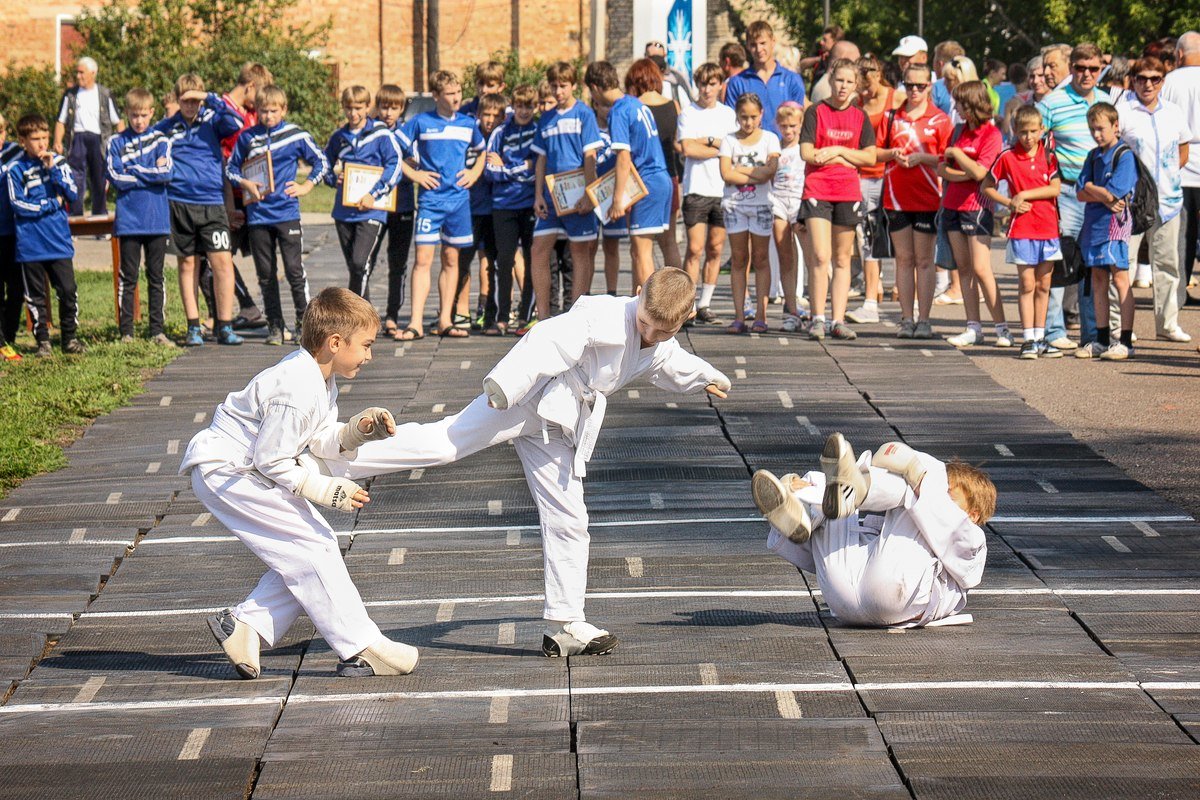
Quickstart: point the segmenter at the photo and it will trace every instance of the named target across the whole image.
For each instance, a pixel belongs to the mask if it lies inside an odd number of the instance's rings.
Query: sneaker
[[[164,333],[160,332],[151,337],[151,342],[157,345],[165,347],[173,348],[177,345]]]
[[[849,341],[857,339],[857,333],[843,322],[838,321],[833,323],[830,329],[830,334],[833,339],[840,340]]]
[[[529,332],[537,323],[538,319],[536,317],[529,320],[516,329],[515,334],[517,337],[522,336]]]
[[[812,320],[808,334],[810,340],[819,341],[824,340],[830,324],[826,321]]]
[[[866,475],[859,469],[851,446],[842,434],[834,432],[827,438],[820,457],[820,465],[826,477],[826,483],[822,503],[822,510],[826,517],[832,519],[840,519],[856,513],[866,496],[868,488]]]
[[[1080,316],[1078,312],[1064,312],[1065,327],[1069,330],[1079,330],[1081,326],[1080,320]]]
[[[244,341],[242,337],[234,332],[231,325],[224,325],[217,332],[217,340],[218,344],[232,346],[241,345]]]
[[[967,348],[984,342],[984,336],[981,331],[972,328],[968,328],[961,333],[955,336],[950,337],[946,340],[953,346],[960,349]]]
[[[1192,337],[1181,329],[1176,327],[1158,335],[1157,339],[1181,343],[1186,343],[1192,341]]]
[[[189,326],[186,333],[183,345],[186,347],[195,347],[202,346],[204,342],[202,330],[201,326]]]
[[[547,628],[543,637],[542,651],[545,656],[553,658],[564,656],[581,655],[604,655],[612,651],[618,644],[618,638],[605,630],[594,626],[584,621],[572,621],[564,624],[556,630]]]
[[[385,637],[351,658],[339,662],[336,671],[337,677],[361,677],[407,675],[415,669],[419,661],[419,651],[413,646],[390,640]]]
[[[915,332],[918,324],[912,319],[902,319],[895,337],[901,339],[911,339],[915,338]]]
[[[1134,348],[1125,346],[1119,342],[1110,345],[1104,352],[1100,354],[1100,359],[1110,361],[1125,360],[1134,356]]]
[[[695,318],[695,322],[711,325],[717,325],[721,324],[721,320],[717,316],[709,307],[702,307],[697,310]]]
[[[1064,352],[1078,349],[1078,344],[1074,341],[1065,336],[1063,336],[1048,342],[1048,346]]]
[[[796,498],[791,489],[793,474],[789,474],[779,478],[767,470],[758,470],[753,474],[751,487],[753,499],[759,511],[769,523],[792,541],[802,545],[810,538],[812,525],[811,520],[803,503]]]
[[[863,297],[864,293],[864,289],[862,285],[858,284],[853,284],[848,291],[847,298],[852,299]]]
[[[1037,342],[1030,340],[1025,340],[1023,343],[1018,354],[1019,359],[1036,360],[1040,354],[1040,349]]]
[[[1041,358],[1062,358],[1063,352],[1052,344],[1048,343],[1043,339],[1036,342],[1038,350],[1038,356]]]
[[[268,326],[268,322],[260,310],[256,307],[252,307],[248,313],[243,313],[236,317],[232,324],[232,328],[235,330],[259,329]]]
[[[86,348],[82,341],[77,338],[73,338],[63,343],[63,349],[64,353],[73,354],[81,354],[85,352]]]
[[[1143,278],[1139,278],[1134,280],[1132,285],[1136,288],[1145,289],[1150,288],[1152,284],[1150,280]]]
[[[935,297],[933,301],[934,305],[962,305],[964,300],[960,297],[953,297],[943,292]]]
[[[19,362],[23,360],[22,356],[9,344],[6,344],[0,348],[0,357],[9,362]]]
[[[297,345],[301,345],[302,335],[302,322],[298,321],[295,326],[290,338],[291,343]],[[288,329],[285,327],[285,334],[284,338],[285,342],[289,341]]]
[[[931,323],[927,320],[923,320],[916,323],[915,329],[912,338],[919,340],[931,340],[935,338]]]
[[[779,305],[783,304],[784,299],[782,295],[769,297],[769,304],[774,305]]]
[[[125,334],[120,337],[120,344],[132,344],[134,341],[134,337],[129,334]]]
[[[782,331],[791,333],[795,332],[800,328],[801,322],[801,318],[793,314],[784,314],[781,326]]]
[[[282,326],[271,324],[269,327],[265,342],[266,345],[275,346],[279,346],[283,344],[283,333]]]
[[[256,679],[260,673],[259,655],[261,643],[258,633],[248,625],[232,616],[232,610],[228,608],[206,620],[210,631],[240,676],[245,679]]]
[[[1008,348],[1013,346],[1014,342],[1011,332],[1007,327],[1002,327],[996,331],[995,346],[1002,348]]]
[[[1085,345],[1079,346],[1075,351],[1075,357],[1083,359],[1098,358],[1105,352],[1106,348],[1097,342],[1092,342]]]
[[[289,328],[285,325],[281,325],[282,335],[282,339],[284,343],[288,343],[293,342],[296,337]]]
[[[52,347],[49,341],[47,340],[38,342],[35,354],[36,357],[41,358],[51,357],[53,354]]]
[[[877,304],[869,307],[865,304],[859,308],[846,312],[846,318],[851,322],[861,324],[874,324],[880,321]]]

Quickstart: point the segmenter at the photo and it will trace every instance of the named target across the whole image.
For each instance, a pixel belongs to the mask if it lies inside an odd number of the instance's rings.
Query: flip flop
[[[399,341],[415,341],[425,338],[425,334],[412,327],[406,327],[403,331],[398,333],[394,338]]]
[[[767,322],[759,320],[754,322],[750,329],[754,333],[764,333],[770,331]]]
[[[483,335],[492,337],[505,335],[507,331],[507,328],[497,324],[490,326],[483,330]]]
[[[739,320],[732,323],[726,328],[726,332],[732,334],[742,334],[746,332],[746,325],[744,321]]]
[[[451,325],[444,328],[435,329],[431,332],[442,338],[468,338],[470,335],[468,331]]]

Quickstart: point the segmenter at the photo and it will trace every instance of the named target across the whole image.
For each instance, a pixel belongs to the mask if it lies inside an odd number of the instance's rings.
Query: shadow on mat
[[[710,627],[748,627],[757,625],[772,624],[786,625],[792,627],[821,628],[821,624],[817,612],[790,612],[748,611],[740,609],[708,609],[689,612],[675,612],[676,619],[659,621],[650,624],[660,626],[678,627],[683,626]]]

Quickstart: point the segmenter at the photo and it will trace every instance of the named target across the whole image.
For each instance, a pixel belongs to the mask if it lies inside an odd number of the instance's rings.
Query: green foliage
[[[40,113],[49,120],[56,117],[62,89],[56,80],[53,67],[18,67],[10,62],[0,79],[0,108],[9,122],[8,135],[15,140],[17,120],[26,113]]]
[[[493,52],[489,60],[496,61],[504,65],[506,92],[510,92],[519,85],[528,84],[537,87],[545,78],[546,71],[551,62],[536,60],[522,65],[518,51],[501,49]],[[464,98],[474,97],[476,93],[475,80],[475,71],[478,63],[467,64],[462,71],[461,81]],[[587,63],[586,59],[579,58],[572,60],[581,79],[575,90],[576,96],[581,96],[583,87],[582,79]]]
[[[1122,54],[1137,54],[1150,41],[1200,28],[1200,10],[1196,5],[1170,0],[1044,0],[1034,3],[1019,3],[1012,0],[924,0],[924,36],[932,48],[939,40],[956,39],[979,67],[986,56],[1009,62],[1029,59],[1042,46],[1058,42],[1094,41],[1106,51]],[[888,57],[901,36],[917,32],[917,2],[897,3],[888,0],[832,0],[832,21],[841,25],[864,52],[870,51]],[[788,24],[790,34],[811,53],[823,27],[823,0],[769,0]]]
[[[177,76],[190,71],[200,75],[211,91],[224,92],[235,85],[241,65],[252,60],[263,63],[273,72],[275,82],[289,94],[289,118],[323,140],[340,124],[332,72],[328,66],[312,56],[323,51],[332,22],[328,21],[295,25],[284,19],[296,10],[299,0],[140,0],[115,0],[110,4],[82,10],[76,23],[86,42],[81,53],[94,57],[101,67],[100,79],[118,98],[128,89],[141,85],[159,98],[171,89]]]

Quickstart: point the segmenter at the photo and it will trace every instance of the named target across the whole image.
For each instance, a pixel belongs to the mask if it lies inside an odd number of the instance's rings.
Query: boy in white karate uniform
[[[366,441],[383,439],[395,433],[395,421],[385,408],[368,408],[344,424],[338,422],[336,375],[351,380],[369,360],[379,325],[379,315],[369,303],[346,289],[329,288],[322,291],[306,310],[302,322],[302,346],[253,378],[245,389],[230,394],[215,410],[211,426],[192,438],[179,471],[191,474],[194,494],[213,515],[257,555],[269,568],[243,603],[208,619],[209,627],[241,678],[259,677],[261,641],[272,647],[303,612],[341,659],[337,672],[342,676],[396,675],[413,671],[419,658],[416,648],[385,638],[368,614],[346,568],[336,535],[313,504],[350,512],[370,501],[367,492],[350,480],[320,473],[321,462],[304,451],[327,457],[350,457]]]
[[[778,478],[763,469],[754,474],[751,488],[757,506],[772,525],[766,546],[798,568],[815,573],[824,599],[834,616],[847,625],[906,627],[970,623],[971,616],[964,613],[967,591],[980,583],[986,559],[986,542],[981,526],[995,513],[996,488],[982,471],[957,461],[947,464],[898,442],[886,443],[873,454],[865,450],[856,462],[852,449],[839,432],[828,437],[820,461],[823,470]]]
[[[590,536],[582,482],[606,409],[606,397],[645,373],[653,385],[679,393],[703,389],[722,399],[731,386],[727,377],[707,362],[684,350],[673,337],[692,312],[695,284],[682,269],[666,268],[653,273],[636,298],[580,297],[568,313],[540,322],[494,367],[484,380],[484,392],[459,413],[434,423],[401,425],[395,438],[364,445],[350,464],[339,464],[334,472],[354,479],[401,470],[447,464],[501,442],[513,441],[539,512],[544,556],[545,589],[543,653],[549,657],[606,654],[618,644],[616,636],[583,620]]]

